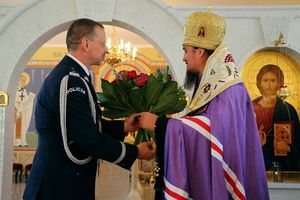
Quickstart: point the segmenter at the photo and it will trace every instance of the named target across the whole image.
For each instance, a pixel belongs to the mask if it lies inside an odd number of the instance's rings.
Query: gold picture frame
[[[5,107],[8,106],[8,94],[6,92],[2,91],[0,91],[0,105],[1,107]]]
[[[292,144],[293,140],[294,129],[294,125],[292,121],[275,121],[274,124],[274,142],[281,142],[281,144],[286,145]],[[281,150],[276,149],[276,147],[274,144],[274,150],[275,156],[287,156],[287,153],[291,151],[289,150]],[[283,149],[285,148],[280,148]]]

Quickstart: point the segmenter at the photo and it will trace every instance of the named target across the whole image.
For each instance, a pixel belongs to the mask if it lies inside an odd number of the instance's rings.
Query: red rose
[[[127,71],[126,70],[122,70],[118,72],[117,76],[119,80],[125,79],[127,75]]]
[[[148,75],[143,73],[142,73],[137,77],[136,81],[136,85],[139,87],[143,86],[146,81],[147,81],[148,77]]]
[[[127,74],[127,78],[131,79],[132,80],[137,78],[137,76],[136,71],[132,70],[133,71],[129,71]]]
[[[114,80],[110,83],[115,84],[118,82],[118,77],[116,76]]]

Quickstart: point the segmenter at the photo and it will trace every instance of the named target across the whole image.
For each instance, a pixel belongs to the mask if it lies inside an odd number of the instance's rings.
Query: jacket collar
[[[88,76],[89,77],[86,72],[82,67],[80,64],[70,57],[71,56],[66,55],[62,60],[62,62],[66,64],[68,67],[70,72],[75,72],[79,74],[80,76],[81,77],[88,81],[89,81],[89,80]]]
[[[68,53],[67,56],[71,57],[71,58],[77,62],[86,73],[89,77],[90,74],[88,68],[79,60],[75,57],[72,55]]]

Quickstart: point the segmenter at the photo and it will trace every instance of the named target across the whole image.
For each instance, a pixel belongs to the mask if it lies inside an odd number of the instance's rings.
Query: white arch
[[[256,52],[260,50],[262,50],[268,48],[272,48],[272,46],[266,46],[265,44],[261,43],[252,48],[247,51],[245,52],[247,52],[242,58],[238,64],[239,67],[240,65],[240,71],[241,71],[244,65],[248,58]],[[299,62],[299,55],[300,49],[293,45],[289,43],[284,46],[283,47],[283,48],[287,48],[288,51],[286,52],[288,56],[292,57],[298,64]]]
[[[24,68],[26,64],[39,47],[52,37],[61,32],[67,29],[71,22],[75,19],[83,17],[87,17],[102,22],[112,22],[114,19],[118,25],[128,29],[140,35],[145,38],[163,54],[171,66],[173,74],[178,77],[185,72],[181,58],[181,47],[183,27],[179,24],[177,20],[170,15],[161,7],[153,1],[145,0],[91,0],[87,1],[81,0],[32,0],[14,11],[1,21],[0,34],[0,78],[0,90],[7,91],[10,97],[10,105],[5,108],[0,108],[0,118],[1,116],[0,133],[0,199],[11,199],[12,171],[13,133],[13,114],[15,95],[15,91],[17,87],[17,80]],[[184,81],[178,78],[179,83]]]

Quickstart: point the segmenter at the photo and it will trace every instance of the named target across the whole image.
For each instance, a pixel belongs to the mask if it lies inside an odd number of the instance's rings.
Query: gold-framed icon
[[[0,105],[1,107],[5,107],[8,106],[8,94],[6,92],[2,91],[0,91]]]

